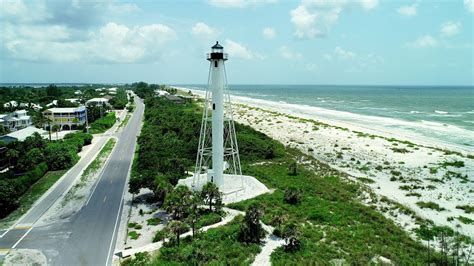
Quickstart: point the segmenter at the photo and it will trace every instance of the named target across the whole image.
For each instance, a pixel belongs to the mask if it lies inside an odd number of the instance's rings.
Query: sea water
[[[470,86],[350,86],[294,85],[229,85],[229,91],[231,95],[251,98],[264,101],[266,105],[272,105],[276,108],[281,107],[294,113],[314,116],[361,126],[365,128],[371,128],[386,132],[396,132],[419,139],[438,142],[470,152],[474,151],[474,87]],[[180,86],[204,91],[206,86],[202,85],[182,85]]]

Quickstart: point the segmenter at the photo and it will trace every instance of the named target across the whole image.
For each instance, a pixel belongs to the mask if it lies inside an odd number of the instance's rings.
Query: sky
[[[474,49],[473,44],[474,0],[451,0],[437,1],[427,0],[393,1],[371,0],[224,0],[103,1],[59,0],[46,1],[0,0],[0,83],[129,83],[139,81],[163,84],[206,84],[209,65],[205,55],[216,41],[223,45],[230,59],[225,63],[229,84],[304,84],[381,85],[474,85]]]

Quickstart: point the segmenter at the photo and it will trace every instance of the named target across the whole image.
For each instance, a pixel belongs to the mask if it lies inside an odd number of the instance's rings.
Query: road
[[[139,133],[144,107],[140,99],[135,97],[136,108],[127,125],[119,132],[115,134],[118,140],[91,195],[87,204],[67,221],[59,222],[50,225],[36,227],[34,224],[57,199],[63,193],[59,194],[62,189],[70,187],[69,179],[62,180],[55,190],[42,200],[25,216],[21,220],[16,229],[7,232],[0,240],[0,250],[9,248],[26,249],[39,249],[45,254],[50,265],[111,265],[120,219],[123,204],[123,193],[126,188],[127,178],[135,150],[136,138]],[[79,173],[74,172],[71,178],[75,178]]]

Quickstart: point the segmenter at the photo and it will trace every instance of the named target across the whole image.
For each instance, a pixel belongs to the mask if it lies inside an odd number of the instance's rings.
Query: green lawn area
[[[20,207],[18,208],[5,218],[0,220],[0,228],[5,228],[11,225],[19,218],[28,211],[38,198],[39,198],[62,176],[68,169],[63,170],[55,171],[50,171],[46,173],[43,177],[30,187],[25,194],[20,197]]]

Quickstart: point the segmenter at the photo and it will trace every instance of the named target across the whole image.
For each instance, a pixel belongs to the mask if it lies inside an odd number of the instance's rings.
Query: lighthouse
[[[228,57],[223,48],[218,42],[211,48],[211,52],[207,54],[207,59],[210,63],[209,68],[208,84],[205,96],[198,151],[197,156],[193,183],[193,187],[201,186],[205,182],[212,182],[222,191],[228,192],[242,187],[242,177],[240,161],[230,98],[227,89],[227,79],[225,65]]]

